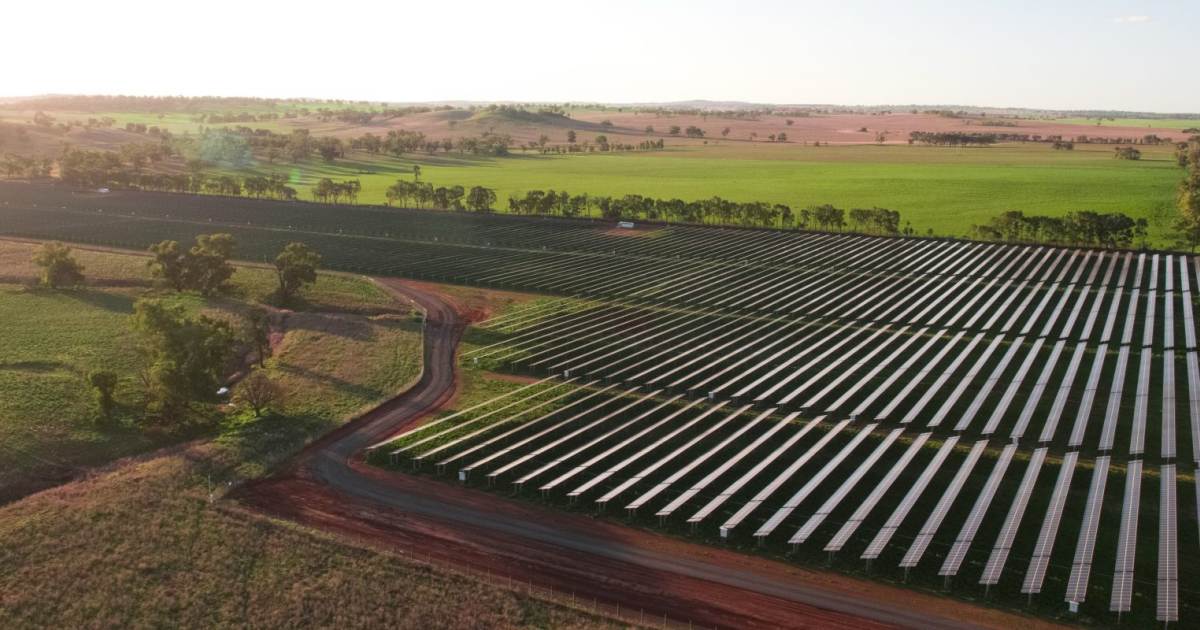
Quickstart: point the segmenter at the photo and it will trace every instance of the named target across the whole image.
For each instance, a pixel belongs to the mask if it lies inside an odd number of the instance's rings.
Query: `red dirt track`
[[[611,604],[709,627],[759,628],[1010,627],[1052,627],[1041,621],[830,573],[821,573],[711,547],[694,544],[574,514],[553,511],[480,492],[374,468],[362,462],[362,450],[424,419],[452,398],[456,388],[455,349],[465,326],[459,313],[428,286],[396,280],[380,280],[393,293],[416,302],[426,309],[425,370],[416,386],[311,445],[277,476],[242,487],[233,495],[244,504],[272,515],[356,538],[373,545],[500,576]]]

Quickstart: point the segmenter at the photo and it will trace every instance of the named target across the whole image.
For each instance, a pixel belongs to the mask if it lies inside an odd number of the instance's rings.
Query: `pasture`
[[[274,275],[264,269],[242,267],[234,274],[230,296],[205,299],[195,295],[161,291],[152,286],[143,256],[77,249],[89,285],[74,291],[50,291],[30,286],[37,273],[30,260],[36,244],[0,240],[0,310],[10,342],[0,347],[0,390],[13,393],[0,399],[0,498],[11,498],[76,477],[82,469],[187,438],[218,433],[221,429],[199,418],[176,426],[143,425],[138,415],[140,358],[129,318],[136,298],[152,295],[184,306],[191,312],[236,319],[251,305],[263,303],[274,289]],[[365,406],[405,386],[420,370],[420,331],[405,309],[368,281],[323,273],[297,311],[287,317],[291,330],[282,331],[268,369],[295,394],[287,404],[288,423],[274,428],[280,451],[295,447],[307,434],[327,429]],[[99,423],[86,379],[88,372],[104,368],[118,373],[118,420],[113,424]],[[267,423],[238,424],[236,431],[268,429]],[[370,359],[363,363],[344,359],[351,356]]]
[[[1008,210],[1018,209],[1030,214],[1060,215],[1077,210],[1120,212],[1150,221],[1150,243],[1163,246],[1170,242],[1168,231],[1174,215],[1175,188],[1181,175],[1168,148],[1148,150],[1140,162],[1113,160],[1111,147],[1079,147],[1074,151],[1054,151],[1045,145],[1010,145],[971,149],[863,145],[855,146],[801,147],[727,142],[719,146],[681,148],[664,152],[571,156],[516,155],[508,158],[465,158],[452,155],[403,159],[357,157],[330,164],[313,161],[278,168],[258,166],[260,174],[283,170],[304,199],[320,177],[361,180],[360,203],[382,204],[386,188],[400,178],[411,179],[413,164],[421,166],[421,179],[439,186],[484,186],[497,190],[498,210],[505,211],[508,195],[535,189],[618,196],[632,194],[692,200],[717,196],[738,201],[762,201],[787,204],[795,208],[827,203],[843,208],[880,207],[898,210],[919,234],[966,236],[974,224],[981,224]]]

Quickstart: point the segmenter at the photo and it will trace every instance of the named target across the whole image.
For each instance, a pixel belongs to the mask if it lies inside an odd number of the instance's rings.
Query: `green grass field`
[[[213,434],[215,427],[203,424],[165,427],[142,425],[136,409],[138,393],[136,338],[128,322],[135,299],[150,293],[184,305],[191,311],[234,317],[252,304],[264,301],[274,288],[274,274],[264,269],[238,268],[230,296],[205,300],[193,295],[156,292],[150,285],[144,257],[82,250],[75,251],[91,283],[80,290],[52,291],[28,287],[36,272],[29,260],[36,245],[0,240],[0,321],[5,321],[6,339],[0,350],[0,442],[0,497],[14,497],[76,476],[82,466],[91,466],[197,435]],[[237,431],[266,431],[272,436],[262,457],[246,458],[259,470],[308,436],[329,428],[405,386],[420,372],[420,326],[391,297],[366,280],[325,274],[307,294],[303,309],[287,316],[287,330],[277,342],[277,351],[267,366],[287,389],[298,392],[286,402],[289,425],[282,431],[266,422],[237,425]],[[121,379],[116,398],[123,408],[115,427],[98,424],[86,375],[99,368],[115,371]]]
[[[1166,247],[1179,171],[1168,149],[1148,149],[1140,162],[1114,160],[1110,147],[1082,147],[1072,152],[1055,151],[1043,145],[1008,145],[977,150],[900,146],[786,147],[729,143],[663,152],[572,156],[517,155],[506,159],[466,158],[452,154],[401,159],[362,157],[360,153],[331,164],[312,161],[297,165],[259,166],[259,172],[287,172],[304,197],[319,178],[360,179],[363,188],[359,203],[382,203],[385,189],[398,178],[411,178],[412,164],[421,165],[422,180],[441,186],[485,186],[496,189],[503,211],[509,194],[534,189],[551,189],[595,195],[639,194],[689,200],[718,196],[739,201],[758,200],[800,207],[827,202],[845,208],[878,206],[894,209],[920,233],[960,236],[1004,211],[1016,209],[1027,213],[1059,215],[1078,210],[1121,212],[1151,221],[1151,243]]]
[[[1175,129],[1200,128],[1200,119],[1194,118],[1118,118],[1114,119],[1078,118],[1054,119],[1056,123],[1066,124],[1096,126],[1122,127],[1140,127],[1164,129]]]

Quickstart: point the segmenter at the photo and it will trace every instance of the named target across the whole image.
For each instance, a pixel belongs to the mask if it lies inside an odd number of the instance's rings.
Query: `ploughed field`
[[[241,257],[264,258],[292,239],[310,243],[336,268],[535,291],[562,296],[504,314],[471,331],[461,358],[484,368],[534,374],[531,384],[434,420],[373,449],[374,460],[404,471],[417,470],[577,510],[600,510],[677,533],[927,586],[1060,617],[1076,601],[1084,618],[1110,624],[1117,614],[1139,623],[1197,619],[1197,465],[1200,454],[1200,384],[1194,318],[1200,266],[1191,255],[680,226],[615,231],[609,223],[321,206],[130,193],[99,196],[7,185],[0,201],[0,233],[138,247],[219,230],[235,234]]]

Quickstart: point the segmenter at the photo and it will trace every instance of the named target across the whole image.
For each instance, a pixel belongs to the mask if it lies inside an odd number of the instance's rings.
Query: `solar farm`
[[[1200,464],[1200,375],[1195,322],[1200,260],[1179,253],[1094,250],[928,239],[656,225],[621,231],[609,223],[145,195],[82,197],[66,195],[34,205],[14,193],[0,210],[0,234],[142,248],[158,240],[220,230],[235,235],[241,258],[262,259],[290,240],[303,240],[322,252],[330,268],[555,295],[503,313],[472,329],[460,354],[461,364],[529,377],[497,398],[440,416],[372,448],[372,460],[404,474],[426,474],[571,510],[594,512],[683,536],[1013,605],[1060,617],[1070,605],[1103,624],[1124,620],[1192,623],[1197,618],[1199,532],[1196,469]]]

